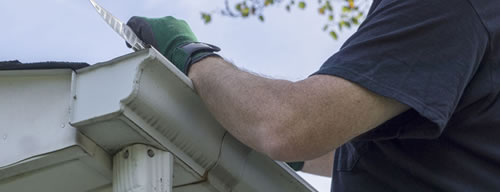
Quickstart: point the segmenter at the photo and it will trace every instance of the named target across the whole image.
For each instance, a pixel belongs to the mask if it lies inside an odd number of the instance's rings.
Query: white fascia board
[[[65,148],[72,145],[76,145],[76,140],[67,138],[75,138],[77,130],[68,126],[69,112],[70,88],[71,70],[27,70],[23,71],[0,71],[0,105],[0,151],[5,154],[0,159],[0,168],[31,157],[40,154]]]
[[[111,157],[98,146],[69,124],[71,83],[73,71],[65,69],[55,69],[53,70],[28,70],[0,71],[0,121],[0,151],[4,154],[0,156],[0,191],[34,191],[68,191],[67,189],[74,191],[86,191],[111,183]],[[70,186],[69,183],[74,183],[86,175],[93,175],[93,179],[80,187]],[[59,182],[67,184],[65,190],[42,190],[51,187]],[[82,170],[86,170],[72,177],[62,177],[63,173]],[[48,175],[62,175],[55,179]]]
[[[10,71],[0,71],[0,105],[0,151],[6,155],[2,155],[0,159],[0,168],[37,156],[59,150],[75,146],[85,147],[86,140],[81,138],[81,136],[77,130],[69,124],[71,79],[74,74],[71,70],[65,69],[56,69],[54,70],[32,70]]]

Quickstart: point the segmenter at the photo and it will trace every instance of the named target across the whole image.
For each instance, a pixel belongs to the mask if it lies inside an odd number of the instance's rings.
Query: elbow
[[[328,152],[333,149],[328,145],[322,145],[314,141],[311,141],[311,137],[307,134],[301,135],[287,134],[282,134],[276,133],[274,134],[269,134],[265,141],[261,141],[262,145],[261,152],[269,157],[274,160],[286,162],[305,161],[315,159]]]
[[[305,140],[300,133],[299,127],[295,126],[292,118],[282,118],[284,119],[275,118],[274,120],[263,123],[262,128],[262,132],[259,143],[260,143],[259,151],[263,153],[269,157],[274,160],[290,162],[291,161],[301,161],[307,158],[307,154],[303,149],[307,148],[308,146],[303,145],[301,141]]]
[[[308,150],[309,146],[306,144],[300,144],[299,139],[293,140],[295,139],[288,139],[284,137],[278,137],[273,139],[266,142],[266,146],[263,150],[264,154],[274,160],[286,162],[303,161],[313,159],[318,156],[315,154],[315,150]]]
[[[297,153],[297,151],[290,150],[290,143],[281,139],[275,139],[272,141],[268,141],[266,146],[264,150],[263,148],[263,153],[272,159],[275,160],[287,162],[297,161],[301,161],[300,154]]]
[[[290,118],[282,118],[284,119],[276,118],[275,120],[262,123],[261,130],[262,130],[260,139],[258,140],[259,146],[258,151],[265,154],[272,159],[275,160],[287,162],[300,161],[304,161],[314,159],[332,150],[333,146],[338,146],[332,143],[333,138],[322,135],[318,135],[314,129],[309,121],[305,121],[297,120],[291,112]]]
[[[300,161],[311,158],[311,155],[314,156],[314,150],[308,150],[314,146],[309,146],[312,142],[305,142],[309,141],[312,134],[308,129],[311,124],[311,120],[309,120],[303,115],[302,101],[294,97],[293,94],[284,94],[286,95],[274,100],[276,101],[280,101],[278,105],[274,105],[271,109],[263,112],[260,120],[257,126],[259,133],[258,146],[257,151],[265,154],[274,160],[290,162],[291,161]],[[283,99],[283,97],[288,97],[287,99]]]

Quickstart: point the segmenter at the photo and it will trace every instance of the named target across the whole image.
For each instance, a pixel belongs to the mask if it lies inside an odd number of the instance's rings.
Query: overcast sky
[[[200,11],[221,8],[224,0],[201,1],[197,0],[122,0],[118,1],[104,0],[96,0],[104,7],[125,22],[132,16],[160,17],[171,15],[186,20],[191,26],[200,41],[211,43],[222,48],[222,55],[242,68],[270,77],[297,80],[303,79],[317,70],[326,59],[338,50],[342,42],[349,36],[352,31],[341,34],[339,40],[335,41],[321,30],[327,18],[317,15],[316,1],[310,1],[308,9],[302,11],[294,9],[291,15],[285,11],[283,6],[269,9],[265,12],[266,22],[261,24],[256,18],[246,19],[235,19],[215,16],[211,24],[205,26],[200,17]],[[19,60],[23,62],[52,61],[65,61],[86,62],[90,64],[106,61],[131,52],[125,45],[124,41],[108,27],[93,8],[88,0],[52,0],[48,1],[26,0],[2,0],[0,4],[0,17],[2,21],[0,29],[0,61],[11,60]],[[330,179],[301,174],[320,191],[329,191]]]

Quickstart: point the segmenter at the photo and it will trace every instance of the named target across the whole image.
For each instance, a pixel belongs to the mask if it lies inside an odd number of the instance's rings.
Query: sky
[[[200,12],[212,10],[223,7],[224,0],[140,0],[122,0],[118,1],[104,0],[96,1],[124,22],[133,16],[158,17],[173,16],[187,21],[200,41],[213,44],[222,48],[221,55],[241,68],[268,77],[296,81],[306,78],[320,67],[324,61],[338,50],[343,42],[353,33],[355,29],[341,33],[339,40],[333,40],[322,28],[328,18],[319,16],[317,12],[316,1],[310,1],[307,9],[303,11],[296,8],[290,13],[286,12],[283,5],[270,8],[264,13],[266,20],[263,24],[257,18],[237,19],[218,16],[214,16],[212,23],[208,25],[204,24],[200,16]],[[86,62],[90,64],[107,61],[119,56],[133,52],[126,47],[124,42],[98,15],[88,0],[52,0],[48,1],[26,0],[1,0],[0,5],[0,16],[2,23],[0,30],[0,61],[13,60],[18,60],[22,62],[61,61]],[[330,179],[307,174],[299,173],[320,192],[329,192]]]

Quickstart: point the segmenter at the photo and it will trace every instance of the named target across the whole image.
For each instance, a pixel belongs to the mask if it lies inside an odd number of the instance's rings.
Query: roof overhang
[[[28,163],[42,154],[50,154],[68,146],[78,146],[86,156],[92,157],[85,146],[79,143],[82,139],[97,147],[103,154],[98,161],[107,165],[104,177],[110,181],[110,157],[123,148],[137,143],[149,145],[171,152],[175,156],[174,179],[174,191],[315,191],[283,163],[274,161],[240,143],[224,130],[208,111],[193,89],[191,81],[173,65],[154,49],[148,49],[117,58],[111,61],[97,64],[73,72],[67,69],[60,81],[61,85],[59,92],[41,86],[37,92],[27,91],[38,84],[50,87],[56,85],[48,81],[31,81],[35,84],[28,87],[18,83],[26,78],[20,71],[0,72],[0,78],[11,78],[11,85],[0,80],[0,96],[17,97],[17,93],[7,94],[4,90],[17,90],[31,96],[16,98],[16,102],[7,102],[10,108],[24,108],[30,112],[25,117],[41,119],[56,119],[44,125],[32,121],[26,125],[14,125],[27,118],[2,119],[2,129],[0,135],[4,132],[10,135],[18,135],[20,129],[27,136],[33,137],[43,143],[49,138],[56,140],[54,146],[28,153],[23,149],[16,151],[24,140],[21,136],[8,139],[5,143],[0,145],[0,150],[8,150],[14,158],[0,158],[0,192],[5,183],[3,175],[7,172],[13,175],[26,173],[22,171],[8,171],[15,167]],[[52,103],[58,106],[57,112],[47,114],[46,109],[40,102],[41,95],[47,103]],[[20,110],[13,113],[0,109],[1,115],[22,116],[26,111]],[[68,131],[67,135],[58,135],[60,130]],[[33,134],[34,126],[41,135]],[[102,171],[102,166],[96,166],[96,170]]]

